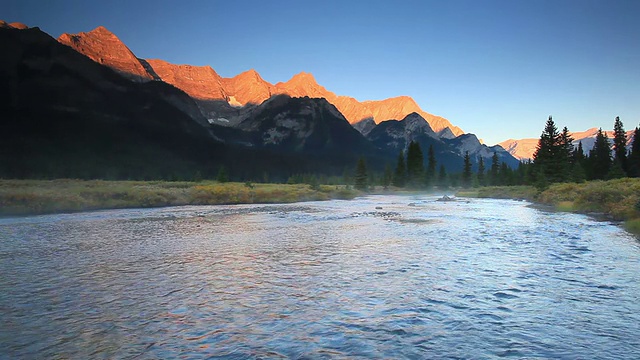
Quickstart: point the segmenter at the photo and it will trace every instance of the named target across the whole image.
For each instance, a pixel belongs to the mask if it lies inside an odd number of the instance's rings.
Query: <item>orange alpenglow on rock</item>
[[[144,82],[154,80],[154,76],[148,72],[140,61],[136,57],[130,49],[115,35],[104,27],[101,26],[89,32],[83,32],[74,35],[63,33],[58,39],[59,42],[73,48],[77,51],[97,62],[108,66],[134,81]]]
[[[260,76],[258,72],[252,69],[230,78],[222,78],[223,85],[230,99],[229,103],[234,106],[257,105],[263,102],[276,93],[273,85],[267,82]]]
[[[402,96],[376,101],[367,101],[361,102],[352,97],[337,95],[318,84],[313,75],[305,72],[298,73],[286,82],[280,82],[274,85],[264,80],[259,73],[252,69],[231,78],[222,78],[210,66],[174,65],[163,60],[139,59],[115,35],[105,28],[101,26],[91,31],[75,35],[63,34],[58,40],[98,62],[110,67],[135,81],[162,80],[182,90],[198,102],[204,116],[212,121],[220,120],[229,125],[235,122],[228,120],[241,115],[235,109],[246,109],[262,103],[274,95],[282,94],[294,97],[324,98],[341,112],[350,124],[355,124],[367,120],[377,123],[387,120],[400,120],[412,113],[418,113],[428,122],[432,129],[445,137],[453,137],[464,133],[461,129],[453,125],[447,119],[424,112],[410,96]]]
[[[146,61],[155,74],[161,80],[174,86],[182,90],[193,98],[200,100],[227,100],[227,96],[222,85],[222,78],[209,66],[175,65],[159,59],[148,59]]]
[[[5,22],[7,21],[0,20],[0,28],[18,29],[21,30],[27,29],[30,28],[26,25],[22,23],[17,22],[9,23]]]

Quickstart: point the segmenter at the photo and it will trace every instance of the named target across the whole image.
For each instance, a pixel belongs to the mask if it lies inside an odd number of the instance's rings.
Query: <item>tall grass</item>
[[[638,205],[640,201],[640,179],[636,178],[623,178],[606,181],[593,181],[577,184],[573,183],[561,184],[554,184],[538,195],[537,200],[542,203],[551,205],[564,204],[573,211],[602,213],[616,220],[627,220],[640,219],[640,209]]]
[[[483,187],[461,190],[456,193],[456,196],[463,197],[488,198],[513,199],[521,199],[534,200],[537,194],[536,188],[529,186],[493,186],[491,187]]]
[[[34,180],[0,180],[0,215],[16,215],[82,211],[87,210],[118,208],[171,206],[176,205],[202,205],[252,203],[285,203],[314,200],[341,199],[351,199],[360,193],[340,186],[321,186],[315,190],[309,185],[220,183],[211,181],[199,182],[127,181],[112,181],[94,180],[88,181],[63,179],[50,181]]]

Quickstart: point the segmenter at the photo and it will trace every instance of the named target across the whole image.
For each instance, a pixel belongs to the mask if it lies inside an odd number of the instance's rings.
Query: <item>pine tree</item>
[[[537,146],[533,156],[534,166],[544,170],[543,174],[547,179],[548,182],[562,181],[563,166],[562,155],[561,136],[551,116],[549,118],[541,135]],[[538,178],[540,175],[539,171],[536,171]]]
[[[570,134],[568,129],[565,125],[562,132],[559,137],[558,150],[558,156],[557,160],[559,164],[559,171],[557,179],[559,181],[568,181],[571,176],[571,170],[573,162],[573,155],[574,149],[573,142],[574,140]]]
[[[385,167],[382,184],[385,190],[388,189],[389,185],[390,185],[393,179],[393,174],[391,168],[389,164],[388,163]]]
[[[226,171],[224,167],[225,166],[221,166],[218,171],[216,178],[217,181],[221,183],[225,183],[229,181],[229,179]]]
[[[426,184],[431,186],[434,182],[436,175],[437,162],[435,156],[433,145],[430,145],[428,151],[428,160],[426,175]]]
[[[484,172],[485,170],[484,161],[482,157],[479,157],[478,167],[477,176],[478,183],[480,186],[484,186],[485,184]]]
[[[513,185],[513,173],[512,171],[505,162],[501,162],[500,173],[500,181],[501,185]]]
[[[605,179],[607,178],[612,165],[611,156],[611,150],[609,140],[600,128],[597,133],[594,146],[590,152],[589,159],[591,166],[591,177],[594,179]]]
[[[415,186],[419,183],[423,176],[424,168],[423,161],[424,163],[423,155],[420,146],[417,142],[411,141],[408,148],[407,155],[407,165],[408,181],[410,185]]]
[[[623,124],[617,116],[614,124],[614,142],[613,146],[614,150],[615,160],[620,166],[625,174],[626,174],[628,170],[627,163],[626,135]]]
[[[628,158],[628,162],[629,176],[634,177],[640,177],[640,128],[636,127],[634,133],[633,137],[633,141],[631,145],[631,149],[630,154]]]
[[[572,162],[575,164],[579,163],[583,163],[585,159],[585,155],[583,149],[583,148],[581,140],[578,144],[578,147],[574,149],[572,156]]]
[[[406,169],[404,156],[404,152],[402,150],[399,154],[396,168],[393,181],[393,185],[397,187],[404,187],[406,183]]]
[[[447,174],[444,165],[440,165],[438,180],[438,184],[440,188],[448,188]]]
[[[492,157],[492,164],[491,164],[489,180],[491,185],[495,186],[499,185],[499,160],[498,156],[496,152],[495,151]]]
[[[467,188],[471,186],[471,176],[472,178],[471,163],[469,153],[470,152],[466,151],[464,157],[464,163],[462,177],[462,184],[464,188]]]
[[[581,183],[585,181],[586,179],[586,174],[583,166],[583,162],[577,162],[573,164],[570,179],[572,182]]]
[[[366,164],[364,157],[361,157],[358,161],[356,168],[355,177],[355,188],[362,191],[367,190],[368,184],[368,175],[367,171]]]
[[[609,179],[617,179],[625,177],[626,175],[622,167],[622,165],[618,159],[614,159],[611,166],[610,170],[606,178]]]
[[[520,161],[517,170],[517,175],[516,184],[519,185],[527,185],[531,183],[530,180],[531,163],[529,159],[528,161]]]

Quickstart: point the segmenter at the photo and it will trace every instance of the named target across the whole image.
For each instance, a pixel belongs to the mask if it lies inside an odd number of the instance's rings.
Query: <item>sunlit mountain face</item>
[[[358,158],[366,157],[373,171],[382,171],[386,165],[393,165],[399,152],[414,140],[420,142],[425,150],[433,144],[439,163],[451,171],[459,171],[465,152],[469,151],[473,163],[496,152],[509,166],[517,166],[517,161],[500,148],[490,148],[480,143],[475,135],[465,134],[445,119],[426,113],[408,95],[384,100],[360,102],[350,97],[336,95],[317,83],[312,74],[301,72],[285,82],[270,85],[256,71],[250,70],[231,78],[222,78],[209,66],[174,65],[162,60],[138,58],[118,37],[103,27],[75,35],[63,34],[57,41],[37,28],[2,23],[2,34],[7,50],[1,71],[9,86],[5,88],[3,119],[13,120],[3,123],[4,147],[5,176],[16,177],[139,178],[190,178],[195,169],[209,177],[223,165],[242,178],[261,176],[266,172],[276,173],[270,178],[284,180],[293,174],[312,173],[339,175],[356,163]]]

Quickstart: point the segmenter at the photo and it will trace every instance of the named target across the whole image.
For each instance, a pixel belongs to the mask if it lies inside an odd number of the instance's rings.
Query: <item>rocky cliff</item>
[[[66,45],[87,56],[96,62],[106,65],[110,67],[131,80],[142,82],[154,80],[154,76],[148,72],[143,65],[126,45],[114,34],[104,27],[101,26],[89,32],[82,32],[78,34],[62,34],[58,39],[59,42]]]
[[[352,97],[337,95],[318,84],[312,74],[303,72],[293,76],[290,80],[273,85],[266,81],[254,70],[250,70],[231,78],[222,78],[209,66],[204,67],[171,64],[162,60],[150,60],[138,59],[120,39],[104,27],[99,27],[89,32],[76,34],[63,34],[58,40],[99,63],[109,66],[133,80],[138,81],[161,80],[177,87],[193,97],[201,108],[203,115],[213,123],[228,126],[235,126],[250,114],[250,108],[259,104],[276,94],[282,94],[294,97],[324,98],[336,107],[352,125],[371,120],[377,124],[386,120],[399,120],[414,112],[420,114],[430,125],[433,130],[442,134],[456,136],[464,133],[461,129],[453,125],[447,119],[424,112],[411,97],[403,96],[377,101],[367,101],[361,102]]]
[[[255,70],[251,69],[232,78],[223,78],[222,83],[227,94],[230,94],[227,99],[230,105],[236,107],[240,107],[248,105],[256,105],[262,103],[276,93],[275,88],[273,85],[265,81]]]

